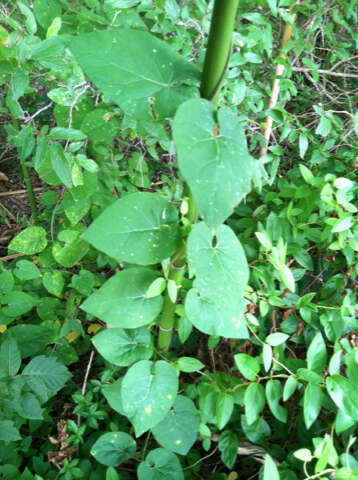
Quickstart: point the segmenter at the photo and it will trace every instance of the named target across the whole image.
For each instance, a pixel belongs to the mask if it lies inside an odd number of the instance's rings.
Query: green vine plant
[[[180,174],[185,182],[186,197],[179,209],[159,194],[143,191],[126,195],[107,208],[84,232],[83,238],[98,250],[120,262],[124,267],[84,301],[81,309],[112,327],[97,334],[92,342],[104,358],[114,364],[128,369],[123,377],[105,389],[104,393],[112,408],[130,420],[137,438],[150,430],[165,449],[153,450],[138,468],[138,478],[146,478],[152,464],[173,461],[174,452],[186,455],[197,437],[199,426],[197,413],[191,401],[178,394],[178,371],[196,371],[204,366],[197,360],[185,357],[170,361],[169,351],[178,311],[185,312],[185,319],[203,333],[218,337],[243,339],[249,336],[244,316],[247,304],[244,295],[249,273],[244,251],[235,233],[224,222],[250,191],[255,162],[248,152],[244,130],[236,114],[227,108],[217,108],[219,90],[231,55],[231,41],[238,1],[215,2],[204,68],[201,79],[199,69],[171,50],[166,44],[146,32],[124,29],[92,32],[65,39],[66,44],[87,76],[107,97],[139,122],[153,121],[164,124],[170,118]],[[92,454],[105,465],[117,466],[136,452],[134,439],[125,432],[110,432],[100,437],[92,448]],[[189,437],[179,430],[171,436],[163,435],[169,411],[188,408],[192,410]],[[184,291],[182,285],[187,277],[193,279],[191,287]],[[158,331],[155,349],[151,335],[155,337]],[[179,473],[179,462],[174,462]]]

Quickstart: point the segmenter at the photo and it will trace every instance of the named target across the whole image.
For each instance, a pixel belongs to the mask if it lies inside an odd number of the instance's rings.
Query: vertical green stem
[[[228,66],[231,54],[232,37],[237,9],[239,0],[215,0],[214,8],[211,23],[209,36],[201,82],[201,96],[206,99],[211,100],[216,107],[217,105],[220,88]]]
[[[212,101],[216,108],[218,100],[220,88],[228,66],[231,54],[231,45],[236,13],[239,0],[215,0],[209,36],[201,82],[200,92],[202,98]],[[167,351],[170,345],[175,318],[175,314],[176,304],[171,301],[168,292],[166,292],[162,311],[159,324],[158,349],[162,351]],[[173,256],[168,279],[174,280],[179,290],[185,273],[186,253],[186,240],[184,239],[182,244],[177,253]],[[197,216],[194,199],[188,187],[184,186],[189,195],[189,207],[187,217],[190,223],[194,223]]]
[[[24,162],[21,162],[22,170],[24,178],[24,180],[27,192],[32,213],[34,217],[36,217],[38,213],[33,187],[29,173],[28,169]]]

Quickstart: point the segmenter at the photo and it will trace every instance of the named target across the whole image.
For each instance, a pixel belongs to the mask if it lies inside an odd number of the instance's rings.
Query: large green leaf
[[[148,33],[137,30],[121,29],[113,29],[109,31],[99,31],[68,38],[66,42],[68,47],[90,80],[112,101],[118,104],[125,112],[134,116],[138,119],[149,120],[153,117],[152,107],[158,117],[163,118],[172,116],[183,101],[198,95],[197,87],[190,86],[198,83],[199,71],[193,65],[182,58],[161,41]],[[93,52],[102,52],[94,56]]]
[[[174,402],[177,394],[178,386],[178,380],[177,373],[174,367],[163,361],[154,362],[145,360],[142,360],[133,365],[127,372],[123,379],[121,390],[122,404],[126,415],[134,426],[137,438],[143,433],[156,425],[166,416]]]
[[[248,333],[244,318],[246,306],[243,296],[243,291],[248,279],[248,268],[246,258],[240,243],[232,230],[224,224],[218,228],[216,235],[212,234],[206,224],[202,222],[196,225],[191,232],[188,239],[188,255],[190,266],[196,276],[193,286],[186,297],[185,306],[186,313],[190,321],[200,330],[208,334],[219,335],[229,338],[247,338]]]
[[[128,366],[139,360],[147,360],[153,355],[153,348],[151,344],[151,336],[149,331],[145,328],[140,328],[131,330],[127,330],[120,328],[116,328],[112,329],[107,329],[97,334],[92,341],[99,353],[108,361],[118,366]]]
[[[184,178],[189,185],[195,199],[199,213],[207,224],[211,227],[216,228],[230,216],[234,208],[250,191],[254,165],[252,158],[248,152],[244,132],[236,114],[227,109],[220,109],[217,114],[211,102],[201,99],[191,99],[180,106],[176,114],[173,126],[174,141],[178,155],[179,168]]]
[[[154,320],[159,314],[161,310],[163,300],[161,296],[146,298],[145,295],[149,286],[157,277],[158,273],[148,268],[136,267],[121,271],[109,279],[100,289],[96,291],[82,304],[81,308],[87,312],[114,326],[130,329],[139,327],[147,324]]]
[[[107,466],[112,466],[114,467],[119,465],[133,456],[136,451],[136,442],[131,436],[123,432],[109,432],[111,433],[106,433],[99,437],[92,447],[91,454],[95,457],[97,461]]]
[[[264,408],[265,404],[265,392],[264,388],[261,384],[254,382],[249,385],[245,392],[245,413],[247,424],[250,425],[254,423],[258,419],[260,414]]]
[[[197,438],[200,422],[199,414],[192,400],[186,397],[178,395],[172,408],[164,419],[151,430],[157,442],[164,447],[172,451],[183,455],[187,454]]]
[[[158,448],[151,451],[143,462],[139,465],[137,475],[138,473],[138,480],[184,480],[184,476],[181,465],[175,454],[162,448]]]
[[[180,242],[180,232],[176,208],[157,194],[141,192],[128,195],[111,205],[97,218],[83,235],[84,239],[106,254],[119,260],[142,265],[155,264],[169,257],[178,249]]]
[[[280,400],[282,397],[283,389],[280,380],[269,380],[266,385],[266,396],[269,407],[274,416],[281,422],[286,423],[288,414],[287,410],[279,404]]]
[[[21,291],[17,290],[13,290],[6,295],[2,298],[2,303],[7,304],[7,306],[2,306],[1,313],[9,317],[17,317],[22,315],[30,311],[37,303],[37,299],[31,295]]]

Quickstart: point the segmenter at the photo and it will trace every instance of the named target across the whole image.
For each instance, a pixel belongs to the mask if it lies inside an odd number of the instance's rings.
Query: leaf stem
[[[26,162],[21,162],[21,164],[23,175],[28,197],[29,198],[29,202],[33,216],[35,217],[38,215],[38,211],[35,198],[32,182],[29,173],[29,171],[25,163]]]

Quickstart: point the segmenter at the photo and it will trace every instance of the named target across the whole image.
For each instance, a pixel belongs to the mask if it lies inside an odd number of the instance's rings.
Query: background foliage
[[[133,276],[142,279],[143,308],[153,324],[163,304],[161,294],[166,288],[174,298],[178,291],[161,273],[148,267],[147,249],[138,267],[118,273],[131,259],[121,257],[121,263],[94,249],[96,231],[85,228],[119,198],[160,193],[160,201],[178,206],[184,232],[188,200],[178,168],[171,133],[172,121],[159,121],[174,114],[177,106],[166,102],[152,116],[143,110],[142,98],[133,104],[131,96],[114,101],[103,85],[100,90],[84,75],[75,51],[61,37],[124,27],[150,32],[190,64],[185,81],[195,91],[203,61],[212,5],[204,1],[54,0],[23,1],[16,4],[6,0],[0,7],[0,46],[1,170],[6,176],[0,187],[6,194],[15,176],[29,188],[28,174],[41,191],[35,195],[39,211],[30,219],[29,208],[16,211],[6,195],[1,196],[1,233],[3,253],[0,277],[0,477],[6,479],[83,478],[97,479],[162,478],[154,466],[162,465],[166,478],[254,478],[291,480],[313,478],[358,479],[358,456],[355,442],[358,403],[357,304],[357,119],[357,6],[355,1],[300,2],[294,9],[298,17],[294,24],[288,11],[292,1],[240,1],[229,68],[221,93],[220,105],[230,107],[245,129],[249,150],[255,164],[254,186],[227,221],[243,246],[249,265],[249,281],[245,291],[247,340],[221,338],[210,328],[203,334],[189,322],[181,297],[193,287],[190,271],[183,280],[176,312],[176,330],[169,356],[154,366],[168,378],[165,387],[153,384],[153,397],[161,407],[151,424],[143,425],[143,419],[128,413],[139,392],[138,378],[150,377],[156,347],[151,336],[152,324],[144,321],[127,330],[112,310],[98,311],[98,305],[107,304],[120,283],[130,288]],[[278,104],[267,112],[276,63],[285,64]],[[263,129],[268,113],[274,118],[274,128],[267,154],[260,156]],[[293,35],[279,58],[280,43],[285,22],[292,23]],[[121,299],[133,319],[138,319],[128,296]],[[173,254],[178,244],[174,227],[168,252]],[[133,397],[121,404],[122,382]],[[197,241],[187,249],[194,260]],[[102,328],[109,320],[120,329]],[[208,213],[209,223],[222,222]],[[205,203],[198,211],[205,218]]]

